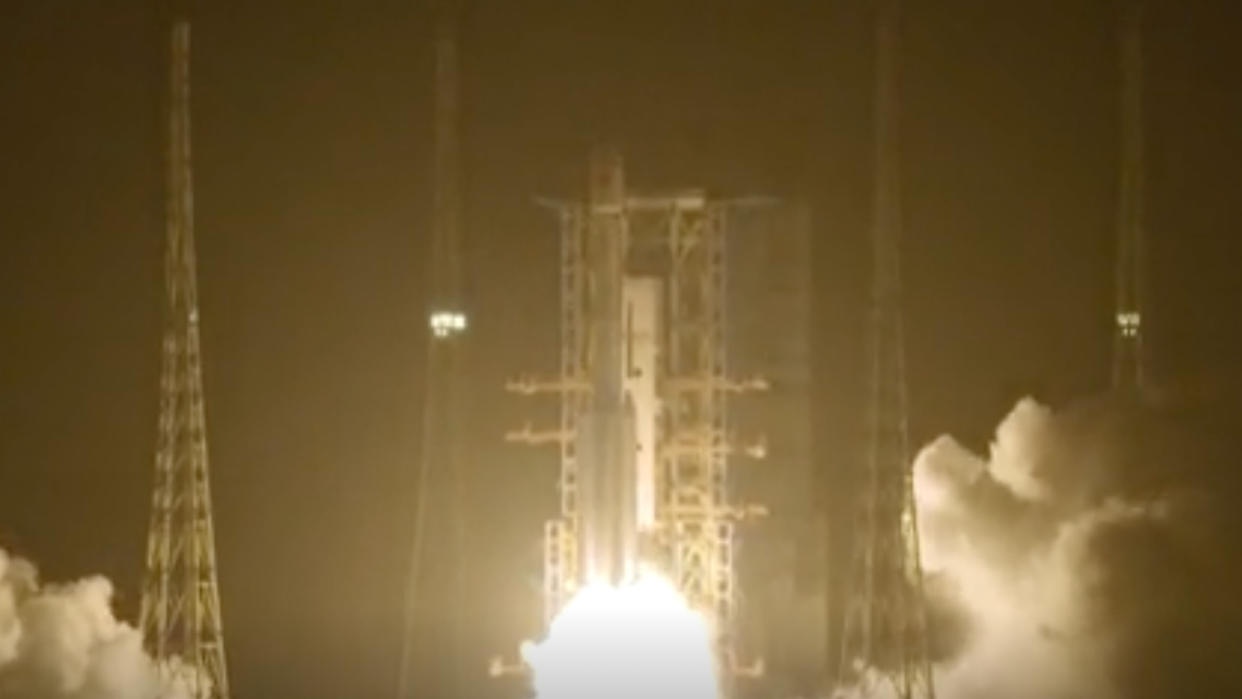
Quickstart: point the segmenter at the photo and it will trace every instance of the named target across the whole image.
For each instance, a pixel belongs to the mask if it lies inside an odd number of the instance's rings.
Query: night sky
[[[417,1],[200,2],[194,11],[193,85],[196,215],[208,420],[225,630],[236,697],[387,698],[395,685],[422,373],[424,245],[429,222],[431,53],[427,9]],[[501,432],[524,421],[528,404],[502,391],[505,376],[555,369],[556,235],[531,196],[580,192],[589,146],[604,139],[622,145],[635,186],[702,185],[724,194],[765,193],[810,203],[815,221],[817,415],[826,484],[857,463],[868,254],[871,40],[867,3],[858,1],[572,2],[490,0],[472,3],[463,42],[466,212],[473,332],[471,404],[479,462],[475,503],[489,527],[476,534],[481,663],[535,631],[539,523],[554,510],[554,460],[503,444]],[[50,581],[101,572],[116,582],[120,612],[136,617],[156,425],[162,271],[163,16],[155,2],[5,0],[0,15],[0,546],[36,560]],[[906,4],[903,128],[908,349],[915,444],[949,431],[979,446],[1014,400],[1027,393],[1056,404],[1104,389],[1108,375],[1118,89],[1112,3],[1101,0],[909,0]],[[1233,0],[1152,2],[1147,60],[1150,339],[1156,376],[1168,385],[1215,382],[1239,372],[1242,311],[1242,77],[1242,9]]]

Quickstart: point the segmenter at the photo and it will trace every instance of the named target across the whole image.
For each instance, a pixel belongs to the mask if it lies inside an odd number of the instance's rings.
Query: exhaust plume
[[[111,606],[112,584],[102,577],[91,577],[69,584],[40,586],[35,568],[30,562],[11,556],[0,548],[0,697],[7,699],[190,699],[182,688],[188,676],[184,668],[161,674],[142,646],[141,632],[114,617]]]
[[[584,587],[552,623],[545,640],[523,644],[522,657],[533,673],[533,688],[537,699],[719,699],[712,635],[708,619],[689,606],[673,585],[662,577],[650,574],[620,586],[601,584]]]
[[[937,694],[948,699],[1169,699],[1191,696],[1242,696],[1242,671],[1236,660],[1242,652],[1242,543],[1236,450],[1223,448],[1240,434],[1236,429],[1209,429],[1203,408],[1170,410],[1101,401],[1057,412],[1024,398],[1000,424],[986,459],[945,436],[924,447],[913,465],[924,568],[927,573],[935,646],[944,656],[936,668]]]

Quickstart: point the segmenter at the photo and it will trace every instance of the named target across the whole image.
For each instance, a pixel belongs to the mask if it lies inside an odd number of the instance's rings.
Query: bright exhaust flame
[[[582,589],[554,620],[544,641],[525,643],[522,648],[523,661],[532,669],[535,696],[539,699],[718,699],[718,686],[710,625],[705,617],[693,610],[669,581],[649,573],[633,583],[620,586],[592,585]]]

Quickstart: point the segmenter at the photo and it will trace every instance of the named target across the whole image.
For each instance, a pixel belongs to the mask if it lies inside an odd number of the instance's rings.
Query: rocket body
[[[610,395],[606,402],[593,403],[579,423],[576,448],[579,459],[579,485],[585,582],[602,581],[616,584],[632,577],[644,549],[643,538],[653,536],[657,525],[658,461],[655,447],[659,432],[660,403],[658,393],[660,333],[660,308],[663,286],[659,279],[647,277],[625,277],[622,282],[620,362],[612,365],[620,394],[610,394],[614,376],[598,378],[607,389],[593,395]]]
[[[621,406],[592,412],[579,425],[579,438],[585,450],[578,452],[580,461],[585,467],[580,474],[581,542],[582,550],[583,584],[604,583],[616,585],[632,580],[636,571],[638,548],[638,532],[635,514],[635,471],[633,458],[625,458],[633,452],[633,421]]]
[[[637,571],[641,537],[655,524],[655,441],[657,406],[655,391],[660,285],[657,280],[627,276],[624,195],[619,156],[605,151],[596,159],[593,174],[587,262],[589,294],[589,397],[575,434],[578,471],[579,547],[580,583],[620,583],[633,579]]]

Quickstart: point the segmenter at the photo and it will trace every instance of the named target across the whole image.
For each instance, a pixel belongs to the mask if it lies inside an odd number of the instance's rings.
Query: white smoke
[[[1047,499],[1050,494],[1048,485],[1041,480],[1038,473],[1038,466],[1049,441],[1052,422],[1052,411],[1030,399],[1022,399],[999,426],[991,450],[991,459],[987,464],[975,463],[985,467],[988,474],[1000,484],[1005,486],[1017,497],[1024,500],[1039,501]]]
[[[103,577],[90,577],[71,584],[40,586],[35,567],[27,561],[11,556],[0,548],[0,697],[7,699],[188,699],[188,694],[178,688],[179,682],[162,681],[153,661],[144,651],[139,630],[115,618],[111,607],[112,585]],[[172,677],[184,675],[173,671]]]
[[[1123,458],[1118,442],[1136,438],[1119,432],[1109,412],[1066,417],[1028,399],[1020,402],[999,426],[987,459],[972,453],[947,436],[925,447],[913,464],[924,569],[931,588],[951,592],[932,613],[965,627],[965,634],[936,667],[937,695],[945,699],[1127,699],[1138,696],[1166,696],[1184,670],[1165,648],[1178,642],[1164,636],[1169,624],[1209,613],[1185,605],[1194,595],[1182,579],[1155,577],[1151,571],[1176,566],[1187,545],[1170,533],[1190,521],[1177,490],[1188,477],[1184,462],[1167,468],[1150,457]],[[1158,679],[1136,689],[1135,678],[1140,671]],[[1142,488],[1128,485],[1140,475],[1146,479]],[[1180,641],[1193,643],[1207,637],[1199,633]],[[1181,600],[1182,607],[1165,602],[1150,597]],[[1226,669],[1211,677],[1218,687]],[[1163,471],[1173,473],[1162,482],[1155,475]]]

